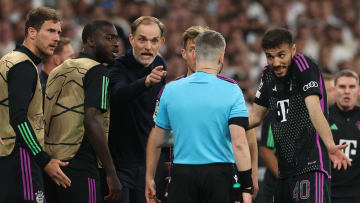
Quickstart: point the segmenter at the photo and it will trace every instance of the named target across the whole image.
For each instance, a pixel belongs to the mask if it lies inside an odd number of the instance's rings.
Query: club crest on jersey
[[[313,87],[318,87],[318,83],[315,81],[310,81],[309,83],[303,86],[303,91],[307,91],[309,89]]]
[[[44,201],[44,195],[43,191],[40,190],[35,193],[36,198],[36,202],[39,203],[43,203]]]

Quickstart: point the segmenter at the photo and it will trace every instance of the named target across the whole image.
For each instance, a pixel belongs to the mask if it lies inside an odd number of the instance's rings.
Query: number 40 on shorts
[[[298,201],[299,199],[304,200],[308,199],[310,196],[310,181],[308,180],[300,180],[302,181],[297,181],[293,190],[293,194],[292,198],[297,200]]]

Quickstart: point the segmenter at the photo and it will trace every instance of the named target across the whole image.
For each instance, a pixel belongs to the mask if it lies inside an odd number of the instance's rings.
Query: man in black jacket
[[[359,162],[360,158],[359,154],[360,132],[360,108],[356,105],[359,94],[359,78],[357,74],[350,70],[343,70],[336,74],[335,79],[335,104],[329,108],[329,124],[336,144],[346,144],[349,146],[343,151],[352,162],[352,166],[346,170],[339,171],[334,169],[332,171],[331,198],[331,202],[336,203],[358,202],[360,198],[360,167]]]
[[[114,66],[110,67],[110,81],[111,95],[110,104],[111,108],[109,138],[109,146],[119,178],[123,185],[123,191],[120,203],[138,203],[146,202],[145,197],[145,149],[149,133],[154,124],[152,117],[155,109],[156,98],[162,88],[165,84],[166,66],[164,59],[158,55],[159,50],[164,42],[164,26],[158,19],[148,16],[142,16],[132,23],[132,32],[129,37],[132,49],[127,51],[124,55],[117,59]]]

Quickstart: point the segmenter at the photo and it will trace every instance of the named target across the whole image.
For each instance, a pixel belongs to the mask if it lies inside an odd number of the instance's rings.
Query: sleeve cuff
[[[249,122],[248,117],[232,117],[234,118],[230,118],[228,122],[228,125],[231,125],[232,124],[240,126],[244,128],[245,130],[245,131],[249,129]]]
[[[303,94],[304,99],[309,96],[314,95],[318,95],[320,100],[322,99],[323,95],[318,91],[310,91]]]
[[[157,126],[163,129],[167,130],[171,130],[170,126],[161,124],[162,123],[156,122],[156,126]]]
[[[145,82],[147,75],[145,77],[138,79],[137,83],[140,84],[142,84],[143,88],[147,88],[145,84]]]
[[[51,158],[46,152],[42,151],[35,156],[34,157],[35,160],[42,169],[50,162]]]

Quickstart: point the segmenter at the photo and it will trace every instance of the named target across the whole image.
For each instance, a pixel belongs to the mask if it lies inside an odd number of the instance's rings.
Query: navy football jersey
[[[279,164],[279,177],[284,178],[305,173],[312,171],[321,171],[330,176],[329,172],[330,162],[326,148],[319,135],[316,131],[310,119],[308,111],[305,102],[305,98],[310,95],[319,95],[321,106],[323,112],[326,118],[327,111],[326,91],[321,73],[316,64],[309,58],[301,54],[296,54],[293,58],[287,74],[284,78],[278,78],[269,67],[265,67],[258,90],[256,93],[255,103],[267,108],[275,113],[275,119],[273,123],[272,128]]]
[[[335,103],[335,105],[331,106],[329,112],[329,122],[330,128],[334,137],[335,144],[340,145],[344,144],[348,144],[348,147],[343,151],[352,162],[352,166],[345,170],[332,170],[332,183],[331,185],[332,197],[336,197],[340,198],[345,197],[359,197],[360,185],[360,145],[359,147],[360,139],[360,108],[356,106],[354,109],[346,112],[340,110]]]

